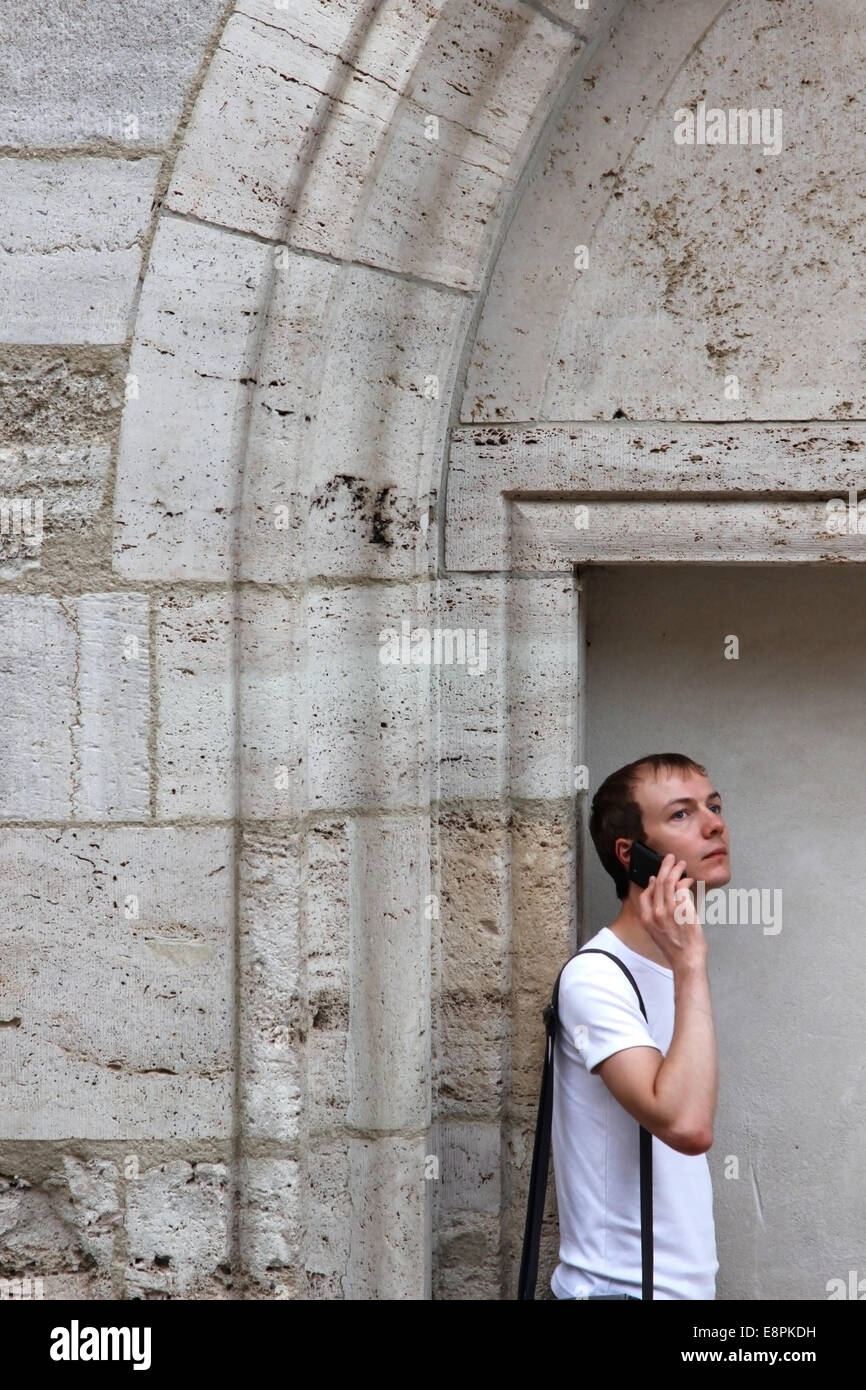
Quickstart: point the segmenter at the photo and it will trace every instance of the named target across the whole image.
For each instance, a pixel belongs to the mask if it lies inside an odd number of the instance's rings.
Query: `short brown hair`
[[[619,837],[642,841],[644,833],[640,807],[634,798],[635,782],[642,771],[651,768],[656,775],[661,770],[692,771],[706,776],[706,768],[688,756],[676,753],[662,753],[643,757],[619,769],[607,777],[597,790],[592,801],[589,824],[590,833],[602,864],[614,880],[617,896],[623,900],[628,894],[629,880],[627,871],[615,854],[615,842]]]

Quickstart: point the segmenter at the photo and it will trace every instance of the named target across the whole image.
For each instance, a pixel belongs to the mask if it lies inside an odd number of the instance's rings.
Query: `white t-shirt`
[[[603,1293],[629,1293],[639,1298],[642,1290],[639,1163],[639,1124],[615,1099],[599,1075],[591,1075],[592,1068],[614,1053],[632,1046],[653,1046],[666,1055],[674,1030],[674,972],[631,950],[606,926],[584,944],[617,954],[634,976],[648,1014],[645,1023],[634,989],[620,967],[603,955],[576,956],[565,965],[560,981],[554,1079],[552,1147],[560,1230],[559,1262],[550,1283],[556,1298],[571,1298]],[[654,1299],[714,1299],[717,1268],[712,1186],[706,1155],[684,1155],[653,1136]]]

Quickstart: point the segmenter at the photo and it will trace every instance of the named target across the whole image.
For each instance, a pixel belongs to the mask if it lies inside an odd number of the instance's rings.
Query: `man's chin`
[[[700,879],[705,883],[706,891],[723,886],[730,882],[732,876],[727,857],[719,857],[718,861],[711,860],[703,865]]]

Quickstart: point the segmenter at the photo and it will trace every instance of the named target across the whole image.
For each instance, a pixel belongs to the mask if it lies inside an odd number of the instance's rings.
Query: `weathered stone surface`
[[[307,639],[307,596],[245,587],[236,594],[240,677],[241,811],[244,818],[287,817],[303,810],[306,785],[307,689],[306,651]]]
[[[429,1192],[425,1176],[426,1138],[395,1138],[349,1140],[348,1188],[352,1211],[350,1248],[343,1288],[345,1298],[400,1299],[418,1300],[430,1298],[429,1276],[424,1261],[418,1259],[418,1246],[427,1240]]]
[[[141,262],[141,245],[150,225],[153,193],[159,168],[159,159],[112,160],[96,157],[49,160],[0,158],[0,203],[7,209],[0,272],[0,341],[8,343],[123,343]]]
[[[256,1296],[272,1299],[305,1298],[309,1295],[303,1271],[304,1224],[301,1203],[302,1194],[301,1169],[299,1162],[280,1159],[246,1159],[243,1165],[243,1210],[241,1215],[242,1253],[245,1275],[257,1285]]]
[[[592,549],[593,517],[603,518],[604,506],[635,502],[639,509],[673,497],[672,515],[665,513],[661,525],[678,547],[667,557],[660,542],[653,551],[651,537],[637,535],[628,558],[665,560],[721,558],[712,537],[677,528],[675,508],[716,493],[728,496],[722,505],[708,508],[705,524],[757,510],[760,521],[732,536],[731,556],[771,563],[801,552],[804,559],[815,559],[819,540],[826,548],[826,558],[856,558],[862,551],[855,524],[852,535],[818,534],[826,519],[826,503],[835,496],[847,505],[849,487],[855,487],[866,455],[866,428],[858,421],[835,424],[755,424],[741,430],[731,425],[696,422],[668,424],[650,421],[644,424],[621,423],[482,427],[457,431],[452,440],[446,517],[447,567],[460,570],[552,569],[570,573]],[[531,495],[542,492],[557,505],[550,520]],[[615,554],[610,522],[596,529],[609,537],[606,555]],[[791,502],[791,491],[806,496]]]
[[[72,1296],[71,1289],[75,1284],[83,1297],[108,1297],[115,1231],[122,1219],[116,1164],[97,1158],[84,1161],[66,1153],[59,1168],[38,1184],[13,1174],[0,1173],[0,1276],[8,1279],[43,1278],[45,1299]]]
[[[630,0],[545,0],[544,9],[577,32],[583,42],[582,52],[591,52],[596,44],[608,40],[610,29],[617,23]]]
[[[443,447],[445,424],[442,407],[450,391],[449,363],[465,332],[471,307],[466,300],[360,266],[341,267],[283,247],[272,277],[272,292],[251,407],[241,524],[241,575],[257,581],[287,583],[308,574],[385,577],[428,572],[437,549],[436,494],[421,459]],[[404,345],[411,339],[424,340],[409,360]],[[361,385],[357,364],[360,357],[366,361]],[[376,316],[368,313],[371,300],[379,306]]]
[[[554,88],[583,41],[570,29],[518,4],[489,4],[471,14],[451,5],[440,10],[389,4],[380,9],[365,36],[349,85],[341,50],[350,40],[351,11],[332,7],[308,43],[316,8],[285,14],[260,0],[249,0],[227,23],[194,113],[188,141],[177,164],[167,198],[168,207],[273,240],[281,237],[288,223],[291,243],[332,256],[370,261],[462,287],[478,286],[482,253],[506,186],[514,181],[521,153],[538,118],[539,94]],[[437,204],[437,235],[431,235],[428,204],[430,167],[451,192]],[[508,94],[502,103],[478,101],[492,83]],[[255,89],[259,108],[252,114],[245,94]],[[425,80],[406,91],[420,63]],[[359,227],[357,213],[361,197],[365,200],[363,223]],[[317,158],[308,164],[313,139]]]
[[[246,1134],[299,1145],[301,1137],[304,1046],[309,1026],[301,969],[300,910],[302,845],[298,836],[270,836],[255,832],[246,832],[240,866],[240,927],[241,1081],[242,1119]]]
[[[404,817],[354,817],[349,823],[350,990],[347,1053],[350,1098],[346,1119],[350,1125],[365,1130],[427,1127],[430,1120],[430,1030],[429,979],[430,967],[429,868],[424,815]]]
[[[12,732],[6,764],[3,813],[6,818],[41,820],[68,814],[109,819],[149,814],[147,747],[150,688],[147,640],[147,600],[131,595],[88,595],[62,603],[46,596],[0,598],[0,612],[7,638],[0,664],[3,699]],[[124,651],[139,653],[125,661]]]
[[[439,966],[433,993],[435,1077],[435,1110],[438,1117],[499,1115],[503,1096],[503,1053],[507,1032],[509,978],[508,968],[510,840],[502,819],[457,810],[439,815],[437,877],[442,892],[438,920],[434,918]]]
[[[205,1275],[229,1276],[229,1176],[225,1165],[172,1160],[142,1171],[136,1181],[127,1183],[125,1227],[128,1245],[128,1257],[125,1274],[127,1297],[138,1298],[158,1295],[184,1298]]]
[[[507,584],[504,576],[461,576],[440,578],[435,590],[435,625],[442,630],[443,653],[448,651],[445,634],[452,631],[455,653],[461,640],[472,664],[444,660],[434,667],[438,721],[438,798],[445,803],[464,797],[499,800],[507,793],[507,770],[500,754],[507,723]]]
[[[119,424],[124,396],[126,357],[119,348],[95,348],[84,354],[74,348],[14,345],[0,348],[0,442],[5,449],[17,444],[39,450],[52,445],[56,453],[76,442],[81,445],[94,444],[96,440],[108,441]]]
[[[610,565],[626,563],[667,563],[674,557],[698,565],[713,563],[776,564],[848,560],[862,561],[866,555],[861,534],[849,528],[849,505],[846,488],[835,499],[822,495],[791,501],[780,499],[713,501],[695,498],[588,501],[584,506],[585,527],[575,530],[576,503],[547,504],[523,502],[512,505],[512,555],[515,566],[523,570],[567,570],[575,565]]]
[[[63,1301],[104,1301],[113,1298],[113,1283],[108,1274],[92,1271],[87,1274],[48,1274],[43,1279],[43,1295],[46,1300]]]
[[[592,231],[591,268],[572,285],[552,348],[541,418],[570,419],[580,413],[589,418],[610,418],[618,410],[633,419],[805,419],[862,417],[866,403],[861,377],[863,292],[857,270],[866,214],[852,189],[844,159],[827,157],[835,132],[863,126],[864,98],[859,77],[866,55],[866,38],[846,0],[822,7],[821,43],[815,44],[813,8],[801,3],[783,17],[770,5],[728,5],[679,70],[613,186],[613,195]],[[763,144],[681,145],[673,139],[675,112],[694,108],[703,96],[708,107],[778,110],[780,149]],[[732,373],[738,380],[737,396],[728,389]]]
[[[350,830],[346,822],[325,822],[310,828],[306,846],[306,965],[309,1015],[311,1023],[306,1042],[306,1083],[304,1121],[307,1135],[332,1134],[344,1123],[350,1096],[348,1037],[350,998],[350,939],[351,919]]]
[[[156,649],[158,700],[157,749],[157,814],[172,817],[232,817],[237,809],[234,659],[234,599],[228,589],[204,593],[175,593],[161,601],[156,612]]]
[[[574,795],[579,751],[578,698],[579,663],[578,590],[574,576],[527,576],[515,574],[508,578],[507,618],[508,634],[509,764],[508,779],[511,796],[536,799],[570,799]]]
[[[30,500],[35,513],[36,500],[42,501],[42,540],[29,548],[11,528],[0,536],[0,579],[12,579],[52,564],[59,534],[65,533],[71,546],[79,545],[85,533],[90,536],[104,502],[110,473],[112,441],[119,426],[124,394],[125,357],[112,349],[92,349],[84,356],[74,348],[5,347],[0,349],[0,498],[5,503]]]
[[[0,145],[24,148],[76,147],[100,140],[128,144],[133,151],[140,145],[166,145],[173,135],[187,91],[195,78],[208,42],[225,10],[224,0],[142,0],[119,0],[108,9],[76,5],[73,0],[63,0],[49,8],[9,6],[0,14],[0,41],[7,60],[0,120]]]
[[[861,288],[854,269],[864,214],[842,162],[827,158],[834,132],[862,126],[863,35],[846,0],[823,7],[820,42],[815,42],[813,6],[800,2],[782,18],[773,4],[705,0],[685,7],[662,3],[625,7],[613,44],[599,48],[539,150],[487,294],[461,412],[463,420],[673,419],[693,420],[861,418],[864,402],[855,384],[862,376]],[[782,137],[779,153],[763,144],[679,144],[674,140],[675,112],[696,109],[699,99],[710,109],[780,112]],[[575,248],[586,247],[590,263],[575,265]]]
[[[390,577],[426,574],[430,568],[428,532],[433,497],[428,460],[444,449],[448,417],[443,404],[450,396],[459,346],[466,334],[472,307],[470,301],[406,279],[382,274],[361,265],[344,268],[333,297],[330,322],[330,345],[317,394],[316,415],[319,421],[315,447],[304,466],[312,498],[306,533],[308,575]],[[377,304],[377,314],[369,313],[369,302]],[[408,342],[415,343],[411,355],[405,350]]]
[[[0,848],[5,895],[4,961],[0,1017],[20,1022],[0,1029],[3,1138],[220,1137],[231,1132],[232,1067],[230,1005],[231,840],[228,831],[212,828],[89,828],[84,829],[8,830]]]
[[[188,135],[168,192],[167,204],[176,210],[271,239],[279,237],[311,171],[318,177],[319,153],[310,171],[309,160],[333,114],[367,118],[369,129],[361,131],[373,145],[367,156],[367,170],[388,129],[388,122],[440,10],[389,3],[381,7],[364,34],[354,69],[341,55],[358,41],[352,33],[357,13],[347,4],[274,7],[268,0],[243,0],[227,23],[192,117]],[[333,204],[326,215],[331,228],[329,249],[335,253],[338,228],[351,226],[353,208],[364,188],[361,169],[335,183],[333,166],[328,160],[328,186],[344,205],[336,216]],[[256,94],[256,110],[250,111],[249,92]],[[316,228],[317,243],[322,241],[322,228]],[[349,78],[349,94],[341,91]]]
[[[434,1240],[432,1296],[436,1301],[498,1301],[502,1296],[497,1272],[500,1242],[499,1217],[485,1213],[446,1213],[437,1224]]]
[[[307,970],[312,1003],[318,993],[329,998],[342,992],[348,1000],[350,935],[350,834],[348,822],[343,819],[312,824],[307,837],[306,864],[307,908],[306,919]]]
[[[346,586],[310,592],[307,672],[309,804],[314,808],[341,807],[417,806],[426,803],[428,750],[425,732],[416,721],[419,703],[428,700],[432,673],[429,664],[405,662],[399,640],[404,618],[416,626],[431,626],[428,594],[421,586]],[[396,656],[396,661],[382,662],[380,654]],[[393,645],[390,633],[397,633],[397,645]]]
[[[270,250],[247,238],[233,237],[223,231],[165,216],[159,223],[143,285],[130,368],[139,392],[124,409],[115,494],[115,569],[124,576],[151,579],[225,580],[232,575],[232,521],[239,505],[238,482],[245,429],[244,414],[252,377],[251,359],[267,285],[264,272]]]
[[[500,1141],[500,1124],[452,1123],[438,1125],[436,1150],[439,1161],[439,1177],[433,1186],[437,1222],[452,1212],[472,1212],[498,1213],[501,1204]]]
[[[352,1244],[357,1238],[354,1229],[354,1217],[349,1179],[349,1148],[353,1141],[342,1136],[339,1140],[311,1140],[308,1153],[304,1199],[307,1218],[304,1271],[309,1291],[307,1297],[320,1301],[340,1300],[353,1297],[346,1283],[346,1273]]]
[[[316,448],[318,400],[331,346],[329,327],[344,270],[332,263],[283,247],[274,262],[271,290],[250,411],[248,442],[242,486],[242,509],[239,527],[239,577],[264,583],[288,583],[304,578],[309,562],[306,543],[310,499],[316,485],[310,471]],[[326,454],[335,441],[323,439],[321,448]],[[368,547],[376,553],[381,547]]]
[[[441,887],[439,922],[441,941],[441,985],[446,990],[465,988],[507,988],[511,848],[505,813],[484,815],[474,810],[456,808],[438,815],[439,876]]]
[[[506,1174],[502,1209],[500,1213],[501,1275],[499,1298],[511,1301],[517,1294],[535,1130],[535,1116],[529,1115],[524,1119],[505,1122],[502,1127],[503,1168]],[[540,1241],[536,1294],[539,1298],[548,1296],[550,1278],[559,1258],[559,1239],[554,1166],[551,1162],[546,1193]]]
[[[576,913],[575,886],[576,880],[574,811],[526,815],[515,812],[512,818],[512,892],[511,991],[508,1094],[511,1116],[533,1115],[537,1108],[545,1035],[542,1011],[549,1001],[558,971],[576,948]]]
[[[78,600],[80,716],[72,732],[80,778],[74,801],[75,814],[85,819],[113,820],[148,817],[150,813],[150,790],[148,744],[150,721],[149,605],[145,595],[123,594],[87,595]]]
[[[509,997],[490,990],[462,988],[449,991],[436,1001],[438,1056],[436,1078],[436,1102],[438,1115],[455,1119],[498,1116],[501,1112],[505,1082],[503,1054],[507,1045]]]
[[[425,57],[424,73],[389,123],[387,148],[377,163],[361,232],[351,229],[354,256],[462,289],[480,289],[492,235],[547,108],[547,95],[559,87],[582,45],[571,29],[553,25],[545,15],[511,0],[496,0],[477,7],[446,6]],[[365,123],[352,112],[349,122],[338,117],[328,126],[317,165],[338,176],[344,160],[342,145],[367,147]],[[332,254],[334,222],[322,219],[326,199],[333,207],[333,192],[314,180],[306,186],[298,214],[302,230],[291,235],[302,237],[308,219],[317,233],[314,245],[321,246],[323,220]],[[448,194],[431,205],[431,187],[447,188]]]
[[[79,537],[91,530],[103,501],[110,468],[110,444],[93,441],[59,448],[52,445],[22,444],[0,449],[0,508],[5,508],[0,525],[0,580],[15,579],[47,564],[60,532],[71,531]]]
[[[75,674],[76,638],[72,613],[51,597],[0,596],[0,628],[5,636],[0,646],[0,704],[4,710],[7,735],[2,777],[2,817],[41,820],[69,815],[73,785],[72,727],[76,711]]]

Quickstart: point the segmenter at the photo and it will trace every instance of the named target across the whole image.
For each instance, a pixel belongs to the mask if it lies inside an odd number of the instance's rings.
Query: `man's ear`
[[[625,869],[628,870],[630,858],[630,853],[631,847],[634,841],[620,836],[615,842],[614,849],[616,856]]]

